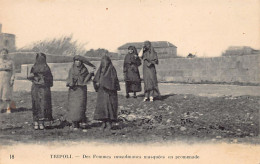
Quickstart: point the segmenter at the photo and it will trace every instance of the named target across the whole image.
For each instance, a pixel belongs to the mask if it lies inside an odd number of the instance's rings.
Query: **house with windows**
[[[177,57],[177,47],[171,43],[167,41],[153,41],[151,43],[157,53],[159,58]],[[131,46],[135,46],[138,52],[140,51],[143,46],[144,42],[129,42],[131,43],[126,43],[118,48],[118,53],[121,55],[126,55],[128,52],[128,47]]]

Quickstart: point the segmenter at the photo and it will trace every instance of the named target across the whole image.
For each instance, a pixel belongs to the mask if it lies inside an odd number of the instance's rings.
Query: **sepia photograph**
[[[0,0],[0,164],[33,163],[53,163],[57,164],[82,163],[222,163],[260,164],[260,10],[260,0],[134,0],[76,0]]]

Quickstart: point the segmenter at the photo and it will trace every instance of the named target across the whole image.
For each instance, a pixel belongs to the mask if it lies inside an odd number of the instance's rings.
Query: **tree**
[[[72,35],[68,36],[63,36],[59,38],[47,39],[42,41],[38,41],[28,46],[22,48],[17,51],[28,52],[43,52],[48,54],[57,55],[72,56],[76,54],[79,55],[83,55],[87,52],[86,51],[84,48],[84,44],[78,44],[78,42],[77,41],[73,41],[73,36]]]

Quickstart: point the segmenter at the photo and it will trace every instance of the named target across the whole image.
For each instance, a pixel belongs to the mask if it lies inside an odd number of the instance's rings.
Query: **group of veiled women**
[[[136,92],[140,92],[141,90],[141,80],[138,68],[142,63],[141,62],[141,58],[143,61],[143,74],[144,90],[145,96],[144,101],[149,101],[147,100],[153,101],[155,96],[156,97],[160,96],[160,93],[158,87],[157,77],[155,65],[158,64],[158,59],[157,54],[149,41],[145,41],[144,44],[143,48],[141,49],[139,54],[138,54],[136,49],[133,45],[128,48],[128,53],[125,57],[124,64],[123,72],[124,70],[124,78],[126,86],[126,98],[130,97],[129,93],[133,92],[133,97],[136,98]]]
[[[68,114],[66,119],[74,130],[86,125],[86,120],[87,92],[87,85],[94,75],[93,83],[94,88],[97,93],[97,97],[96,108],[94,114],[94,120],[102,121],[101,129],[106,130],[110,130],[112,127],[112,122],[117,121],[118,107],[118,100],[117,93],[120,89],[119,81],[118,79],[116,70],[112,63],[111,59],[106,55],[103,56],[99,67],[95,74],[94,71],[89,72],[85,65],[95,68],[95,66],[82,56],[76,55],[73,59],[73,64],[69,71],[66,85],[69,89],[68,94]],[[138,68],[142,63],[141,58],[143,61],[143,72],[144,90],[145,96],[144,101],[153,101],[156,96],[160,95],[158,88],[155,65],[158,64],[158,59],[157,54],[154,50],[149,41],[146,41],[139,54],[134,46],[130,46],[128,49],[128,53],[125,57],[123,70],[126,89],[126,98],[130,98],[129,93],[134,92],[134,98],[136,98],[136,92],[140,92],[142,89],[141,84],[141,80]],[[45,129],[46,124],[53,121],[52,113],[51,92],[51,88],[53,85],[53,76],[49,67],[46,61],[46,55],[43,53],[37,53],[35,63],[31,69],[28,79],[32,82],[31,92],[32,100],[32,105],[34,128],[36,130],[40,129],[41,130]],[[4,71],[9,72],[14,70],[12,69],[5,70],[0,68],[0,76]],[[12,81],[13,78],[10,73],[7,80]],[[3,89],[1,88],[0,92],[2,96]],[[0,101],[4,100],[3,95]],[[12,86],[13,82],[8,85]]]

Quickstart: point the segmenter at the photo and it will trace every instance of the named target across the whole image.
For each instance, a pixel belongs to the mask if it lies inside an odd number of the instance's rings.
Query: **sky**
[[[79,0],[75,1],[69,0],[0,0],[0,22],[3,26],[2,31],[6,33],[12,33],[16,35],[16,45],[18,49],[37,41],[73,34],[73,38],[82,44],[85,44],[86,49],[106,48],[110,51],[116,52],[117,48],[127,42],[142,42],[146,40],[155,41],[168,41],[177,46],[177,53],[182,56],[187,56],[189,52],[201,57],[210,57],[219,56],[230,46],[249,46],[256,49],[260,49],[260,0],[160,0],[88,0]]]

